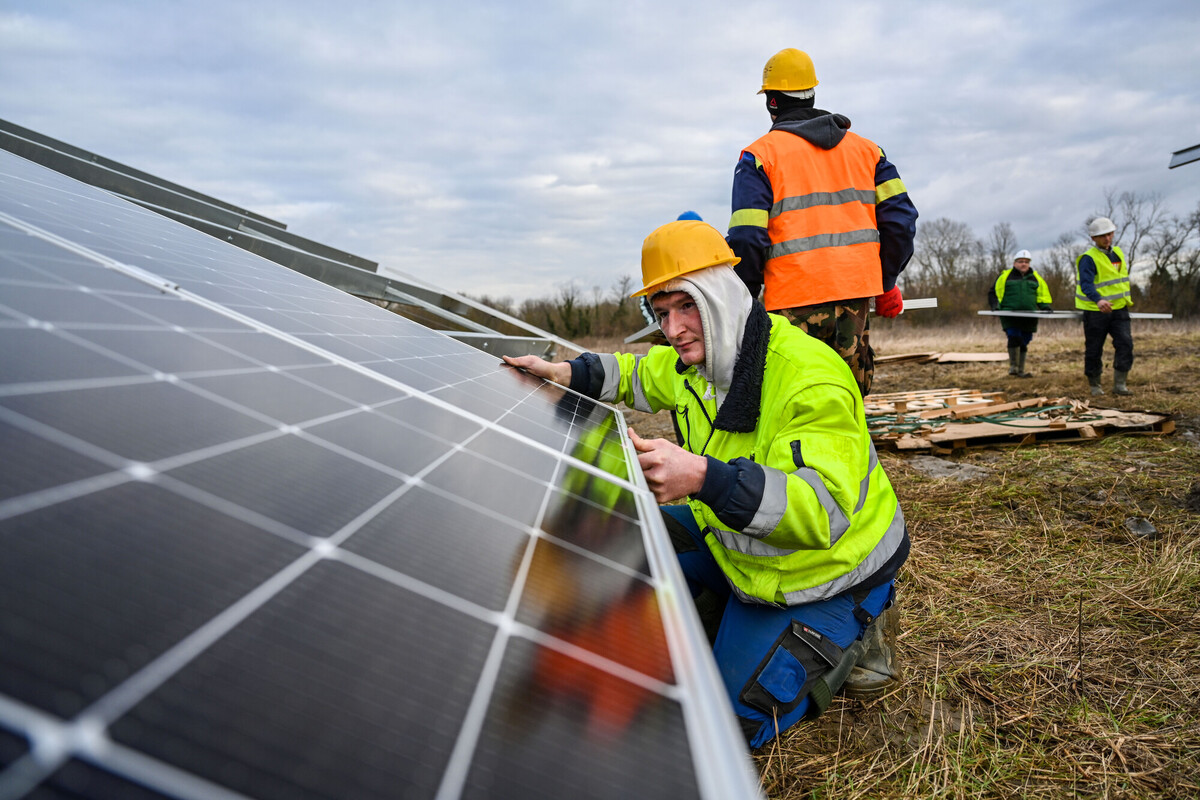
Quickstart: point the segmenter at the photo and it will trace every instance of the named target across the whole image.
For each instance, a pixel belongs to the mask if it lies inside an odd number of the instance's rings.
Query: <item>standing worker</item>
[[[1114,351],[1113,394],[1132,395],[1125,382],[1134,360],[1129,307],[1133,305],[1129,274],[1129,266],[1123,251],[1112,243],[1116,228],[1111,219],[1099,217],[1089,222],[1088,231],[1095,245],[1076,258],[1076,284],[1075,307],[1082,310],[1085,339],[1084,370],[1092,395],[1104,395],[1101,380],[1103,367],[1102,356],[1106,338],[1111,335]]]
[[[877,629],[881,612],[892,602],[894,577],[909,553],[909,538],[896,495],[876,455],[865,420],[863,401],[846,366],[830,349],[765,310],[749,293],[732,268],[738,261],[719,232],[701,221],[674,221],[648,235],[642,249],[643,287],[634,296],[648,295],[670,347],[652,346],[646,355],[586,353],[570,362],[547,362],[535,356],[504,357],[505,362],[605,402],[620,401],[640,411],[672,410],[683,447],[663,439],[644,440],[629,432],[646,480],[658,501],[694,602],[709,635],[722,680],[749,744],[757,749],[807,715],[820,713],[869,643],[863,632]]]
[[[903,310],[903,299],[895,282],[913,254],[917,212],[896,169],[876,144],[849,131],[849,118],[814,108],[817,81],[812,60],[803,50],[785,49],[770,58],[764,68],[761,90],[773,123],[770,131],[743,150],[735,170],[728,242],[741,261],[736,271],[755,298],[765,283],[764,303],[767,310],[780,313],[810,335],[828,344],[848,363],[863,396],[868,395],[873,377],[873,352],[869,343],[869,300],[875,298],[875,313],[892,319]]]
[[[1002,272],[989,291],[989,305],[991,310],[1032,311],[1050,311],[1052,300],[1046,281],[1031,266],[1031,253],[1027,250],[1021,250],[1015,255],[1012,267]],[[1008,353],[1010,362],[1009,375],[1025,378],[1033,377],[1025,368],[1027,348],[1038,328],[1038,319],[1025,317],[999,317],[1000,325],[1007,335]]]

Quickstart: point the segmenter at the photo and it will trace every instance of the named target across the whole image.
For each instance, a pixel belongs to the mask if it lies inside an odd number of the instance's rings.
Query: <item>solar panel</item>
[[[0,798],[756,797],[756,781],[654,504],[633,461],[621,417],[613,409],[499,365],[494,357],[297,273],[8,153],[0,152],[0,691]]]

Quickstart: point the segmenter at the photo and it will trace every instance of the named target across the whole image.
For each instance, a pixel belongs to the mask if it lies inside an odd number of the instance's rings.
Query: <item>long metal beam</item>
[[[1057,320],[1062,319],[1082,319],[1083,311],[1060,310],[1027,312],[1023,311],[1002,311],[980,310],[977,315],[986,316],[1013,317]],[[1173,315],[1169,313],[1137,312],[1131,312],[1129,315],[1131,319],[1172,319]]]
[[[1168,168],[1172,169],[1195,161],[1200,160],[1200,144],[1174,152]]]
[[[658,324],[652,323],[624,339],[625,344],[644,342],[665,343],[665,339],[661,335]],[[937,307],[937,297],[929,298],[904,299],[904,311]]]

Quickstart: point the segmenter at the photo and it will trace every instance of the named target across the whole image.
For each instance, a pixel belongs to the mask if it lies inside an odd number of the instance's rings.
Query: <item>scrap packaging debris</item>
[[[1088,402],[1064,398],[1051,399],[1043,397],[1007,402],[1003,393],[952,388],[869,395],[865,402],[867,421],[875,446],[901,451],[925,451],[940,453],[971,447],[1032,444],[1039,442],[1076,442],[1093,440],[1112,433],[1134,433],[1146,435],[1163,435],[1175,430],[1170,414],[1091,407]]]

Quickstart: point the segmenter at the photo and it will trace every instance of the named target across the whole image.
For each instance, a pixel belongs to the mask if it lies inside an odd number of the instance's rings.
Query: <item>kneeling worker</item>
[[[880,691],[895,682],[891,649],[881,616],[894,599],[893,579],[909,553],[909,539],[896,496],[875,452],[865,421],[863,401],[848,366],[832,349],[762,308],[731,267],[738,261],[719,232],[700,221],[675,221],[648,235],[642,249],[643,288],[633,296],[648,295],[670,347],[652,347],[647,355],[587,353],[570,362],[547,362],[535,356],[505,357],[507,363],[606,402],[620,401],[640,411],[672,410],[682,447],[662,439],[643,440],[630,430],[647,483],[661,504],[686,499],[686,504],[662,505],[665,522],[709,638],[724,683],[751,747],[760,747],[804,717],[822,712],[853,666],[865,690]]]

